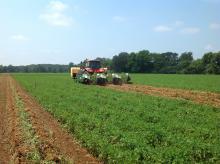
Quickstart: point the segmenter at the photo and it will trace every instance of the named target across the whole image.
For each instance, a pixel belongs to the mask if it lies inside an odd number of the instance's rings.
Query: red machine
[[[127,72],[123,75],[122,73],[121,75],[114,73],[107,73],[108,68],[102,68],[101,66],[101,62],[98,60],[87,60],[85,64],[85,67],[72,67],[71,70],[71,77],[75,79],[79,82],[81,83],[88,84],[92,84],[105,85],[108,83],[117,85],[121,85],[123,83],[127,83],[130,81],[130,77]]]
[[[88,60],[86,63],[86,67],[84,68],[85,70],[86,71],[91,74],[96,73],[106,73],[107,72],[107,68],[102,68],[101,66],[101,62],[98,60]]]

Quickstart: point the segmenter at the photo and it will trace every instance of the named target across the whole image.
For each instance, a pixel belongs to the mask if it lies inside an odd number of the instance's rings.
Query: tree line
[[[147,50],[143,50],[136,53],[132,52],[132,53],[123,52],[113,57],[111,65],[114,71],[118,72],[122,72],[145,73],[172,73],[195,74],[220,74],[220,52],[211,52],[204,54],[202,58],[200,59],[194,59],[193,56],[192,52],[185,52],[180,55],[180,56],[176,53],[171,52],[161,53],[151,53]]]
[[[115,56],[111,59],[107,58],[95,58],[101,61],[103,67],[107,67],[115,72],[119,72],[142,73],[159,73],[174,74],[178,73],[189,74],[220,74],[220,52],[211,52],[204,54],[201,59],[194,59],[192,52],[185,52],[179,55],[173,52],[157,53],[152,53],[147,50],[141,50],[143,51],[127,53],[128,52],[122,52]],[[4,66],[0,65],[0,72],[69,72],[70,67],[75,66],[84,66],[85,62],[84,60],[78,64],[75,64],[71,62],[67,65],[49,64],[41,64],[22,66],[14,66],[10,65],[8,66]]]
[[[12,66],[14,65],[4,66],[0,65],[0,73],[11,73],[15,72],[13,73],[20,72],[28,73],[32,73],[43,72],[41,73],[47,72],[56,73],[60,72],[60,73],[64,72],[68,72],[69,70],[69,66],[67,65],[51,64],[31,64],[33,65],[19,66]]]

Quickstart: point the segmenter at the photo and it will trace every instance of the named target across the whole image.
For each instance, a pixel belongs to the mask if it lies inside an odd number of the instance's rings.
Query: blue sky
[[[0,0],[0,64],[7,65],[11,64],[16,65],[21,65],[43,63],[52,63],[67,64],[71,62],[77,63],[86,58],[92,59],[98,57],[112,57],[123,51],[130,52],[146,49],[152,52],[165,52],[170,51],[180,53],[187,51],[192,51],[195,58],[200,58],[205,52],[212,51],[220,51],[220,0],[128,0],[18,0]]]

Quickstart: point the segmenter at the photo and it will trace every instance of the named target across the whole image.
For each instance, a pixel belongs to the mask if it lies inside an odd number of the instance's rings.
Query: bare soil
[[[113,89],[121,91],[128,91],[141,93],[155,96],[159,96],[164,97],[181,99],[188,100],[201,104],[205,104],[210,105],[216,107],[220,107],[220,94],[207,92],[203,92],[187,90],[179,89],[165,88],[161,88],[144,85],[126,84],[122,84],[124,85],[107,85],[107,87]]]
[[[0,76],[0,163],[7,163],[11,162],[16,163],[25,162],[25,161],[22,156],[22,152],[26,152],[27,149],[23,146],[23,143],[20,131],[19,122],[19,118],[16,116],[18,115],[17,110],[15,107],[15,102],[13,94],[12,96],[12,91],[10,87],[10,80],[9,82],[7,75],[2,75],[4,76]]]
[[[24,104],[24,109],[28,114],[31,123],[36,134],[40,142],[38,149],[41,155],[44,160],[54,161],[56,163],[60,163],[61,161],[60,157],[63,157],[72,163],[102,163],[95,158],[72,137],[66,130],[62,128],[59,122],[49,113],[44,110],[16,81],[8,74],[0,75],[0,164],[8,163],[10,161],[14,163],[31,163],[25,158],[29,150],[28,146],[22,138],[22,130],[20,126],[19,118],[18,114],[18,110],[15,105],[15,96],[12,88],[14,88],[14,92],[20,97]]]
[[[4,77],[0,77],[0,158],[2,162],[7,162],[10,157],[10,142],[8,140],[8,125],[7,121],[8,117],[8,114],[6,110],[6,103],[7,95],[5,94],[6,92],[6,86],[7,84],[2,81],[4,81]]]

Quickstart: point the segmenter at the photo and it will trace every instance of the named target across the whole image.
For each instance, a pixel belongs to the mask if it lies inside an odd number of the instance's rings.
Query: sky
[[[121,52],[137,52],[141,50],[147,50],[160,53],[169,51],[178,53],[180,54],[187,51],[193,52],[194,58],[201,58],[204,53],[211,51],[215,52],[220,50],[220,0],[18,0],[0,0],[0,65],[55,64],[68,64],[69,62],[78,63],[85,59],[93,59],[97,57],[104,57],[111,58]]]

